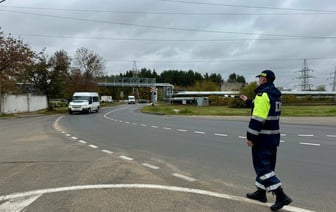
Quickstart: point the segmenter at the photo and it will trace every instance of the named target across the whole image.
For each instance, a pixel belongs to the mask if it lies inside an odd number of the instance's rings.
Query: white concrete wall
[[[22,95],[16,95],[4,94],[6,95],[2,95],[1,108],[1,112],[7,114],[25,112],[31,112],[47,108],[47,100],[46,96],[34,96],[30,94]]]

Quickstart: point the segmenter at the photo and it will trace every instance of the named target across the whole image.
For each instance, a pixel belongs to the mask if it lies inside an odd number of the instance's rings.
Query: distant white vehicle
[[[113,99],[112,96],[101,96],[101,102],[104,102],[113,103]]]
[[[72,99],[69,104],[68,107],[69,114],[71,114],[74,112],[81,112],[90,113],[93,111],[94,111],[98,112],[100,108],[99,95],[97,92],[75,92],[72,97]]]
[[[135,96],[128,96],[128,104],[135,104]]]

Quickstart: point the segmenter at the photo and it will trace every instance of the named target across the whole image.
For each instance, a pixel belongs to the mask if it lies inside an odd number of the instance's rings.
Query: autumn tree
[[[35,56],[34,50],[33,52],[27,43],[26,45],[22,40],[16,39],[11,36],[5,37],[3,33],[4,32],[0,32],[0,94],[7,92],[13,92],[17,91],[17,86],[16,86],[20,79],[20,77],[23,73],[25,69],[26,65],[32,64]]]
[[[25,81],[29,83],[41,93],[46,95],[48,104],[48,109],[51,110],[51,106],[50,101],[51,98],[63,97],[66,89],[66,84],[68,76],[68,71],[70,67],[70,58],[64,50],[55,53],[49,60],[45,54],[41,53],[37,56],[37,59],[33,65],[27,66],[25,73]]]
[[[102,57],[101,57],[97,54],[83,47],[78,49],[77,50],[74,57],[74,64],[76,65],[77,71],[73,72],[73,80],[79,80],[81,85],[81,89],[79,90],[97,90],[96,76],[97,77],[103,76],[104,72],[103,73],[104,66]]]

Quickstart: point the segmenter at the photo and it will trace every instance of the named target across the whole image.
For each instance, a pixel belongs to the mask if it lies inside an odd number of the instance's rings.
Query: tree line
[[[119,92],[125,90],[130,93],[130,88],[112,88],[110,89],[97,87],[97,82],[104,81],[116,76],[110,75],[109,77],[104,71],[104,61],[102,57],[90,50],[84,47],[78,48],[72,57],[64,50],[56,51],[53,55],[49,56],[45,53],[45,48],[38,52],[34,51],[27,43],[10,35],[6,36],[0,30],[0,94],[7,93],[17,94],[21,92],[42,94],[47,96],[48,104],[52,98],[70,98],[73,92],[78,91],[97,91],[103,94],[108,95],[114,94],[119,96]],[[137,77],[150,78],[156,78],[156,82],[161,83],[171,83],[178,89],[185,89],[197,91],[215,91],[220,89],[220,85],[223,81],[221,74],[211,73],[202,74],[191,70],[186,71],[180,70],[165,70],[159,74],[154,70],[143,68],[137,72]],[[228,77],[228,82],[245,82],[245,78],[234,73]],[[117,77],[133,77],[134,71],[130,70],[124,73],[120,73]]]

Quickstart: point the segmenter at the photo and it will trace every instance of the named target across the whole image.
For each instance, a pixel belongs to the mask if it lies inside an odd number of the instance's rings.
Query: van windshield
[[[90,97],[88,96],[73,96],[72,100],[75,102],[90,101]]]

